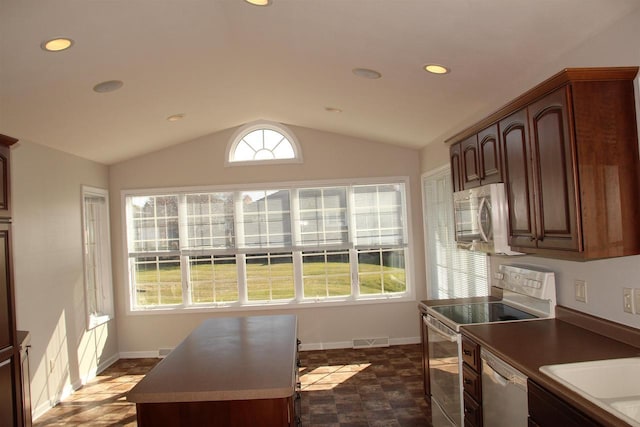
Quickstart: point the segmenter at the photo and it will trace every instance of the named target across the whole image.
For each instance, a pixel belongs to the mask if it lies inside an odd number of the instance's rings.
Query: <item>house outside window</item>
[[[217,309],[232,307],[319,303],[341,303],[408,298],[413,292],[407,271],[409,251],[406,190],[407,178],[394,178],[359,182],[295,184],[240,188],[167,189],[150,192],[145,190],[124,192],[127,233],[127,259],[131,311],[145,311],[157,309]]]

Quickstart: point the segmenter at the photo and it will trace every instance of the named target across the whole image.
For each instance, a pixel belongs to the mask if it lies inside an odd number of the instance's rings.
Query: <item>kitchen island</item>
[[[127,400],[136,404],[138,426],[292,426],[296,424],[294,405],[297,379],[297,318],[292,315],[260,316],[214,318],[206,320],[197,328],[139,382],[127,395]]]

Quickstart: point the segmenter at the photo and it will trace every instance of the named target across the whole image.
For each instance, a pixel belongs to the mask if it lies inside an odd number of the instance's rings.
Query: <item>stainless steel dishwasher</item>
[[[526,376],[491,353],[481,348],[482,370],[482,399],[483,425],[493,427],[516,427],[521,426],[526,427],[528,423],[527,382]]]

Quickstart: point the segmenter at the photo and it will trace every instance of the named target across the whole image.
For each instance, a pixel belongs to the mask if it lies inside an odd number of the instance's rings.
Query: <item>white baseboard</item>
[[[353,348],[353,341],[340,341],[342,342],[308,343],[302,342],[300,346],[300,351],[323,350]],[[153,351],[119,352],[119,358],[124,359],[149,358],[161,358],[158,350]],[[420,337],[406,337],[402,338],[392,338],[388,341],[391,346],[396,345],[416,344],[421,342]]]
[[[35,420],[79,389],[93,379],[100,373],[121,358],[117,353],[111,356],[100,363],[96,368],[91,370],[81,378],[71,384],[65,386],[57,396],[53,396],[51,400],[44,402],[32,409],[32,419]]]
[[[343,341],[341,342],[315,343],[308,343],[302,342],[300,346],[300,351],[323,350],[351,348],[353,348],[353,341]],[[389,345],[399,345],[416,344],[421,342],[420,337],[406,337],[402,338],[391,338],[389,341]]]
[[[146,351],[124,352],[120,352],[118,356],[122,359],[126,359],[149,358],[159,358],[159,354],[158,350],[154,350],[156,351]]]

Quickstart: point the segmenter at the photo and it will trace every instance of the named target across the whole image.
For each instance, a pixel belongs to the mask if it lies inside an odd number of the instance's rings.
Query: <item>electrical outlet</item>
[[[633,289],[634,304],[635,310],[634,309],[635,314],[639,314],[640,316],[640,289],[637,288]]]
[[[634,310],[633,309],[633,298],[632,293],[633,293],[631,288],[623,288],[623,310],[624,312],[633,314]]]
[[[577,278],[574,282],[575,294],[575,300],[579,302],[587,303],[587,282],[583,280],[577,280]]]

